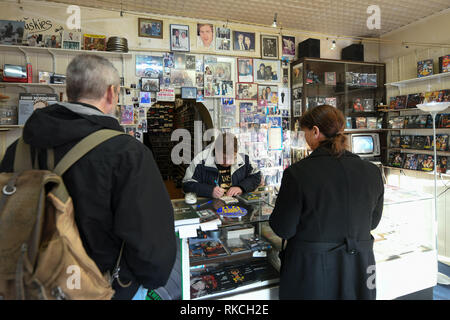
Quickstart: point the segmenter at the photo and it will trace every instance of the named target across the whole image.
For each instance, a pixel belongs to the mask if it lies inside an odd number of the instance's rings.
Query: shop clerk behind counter
[[[238,148],[238,142],[236,137],[230,133],[225,133],[218,136],[215,142],[210,145],[202,152],[196,156],[186,171],[183,181],[183,189],[185,193],[192,192],[201,197],[208,197],[219,198],[225,195],[230,196],[236,196],[245,193],[254,191],[259,185],[261,181],[261,174],[258,168],[250,163],[249,156],[237,152]]]

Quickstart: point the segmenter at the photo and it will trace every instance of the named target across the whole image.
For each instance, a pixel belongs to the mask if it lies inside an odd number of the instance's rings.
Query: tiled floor
[[[450,300],[450,285],[440,285],[438,284],[435,288],[434,286],[433,299],[436,300]],[[450,266],[447,265],[440,262],[438,264],[438,271],[450,277]]]

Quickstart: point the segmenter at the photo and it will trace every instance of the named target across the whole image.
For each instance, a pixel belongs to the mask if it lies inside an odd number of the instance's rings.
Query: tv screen
[[[372,136],[368,135],[366,136],[356,136],[352,137],[352,152],[356,154],[370,154],[374,152],[374,141]]]

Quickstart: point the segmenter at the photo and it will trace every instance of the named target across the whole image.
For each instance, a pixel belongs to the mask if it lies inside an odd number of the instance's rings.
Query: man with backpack
[[[113,135],[93,148],[61,174],[66,188],[73,201],[74,217],[83,246],[87,254],[95,263],[102,274],[113,274],[112,288],[115,292],[112,299],[132,299],[140,286],[153,290],[166,284],[175,261],[176,249],[172,206],[160,174],[150,150],[130,135],[120,134],[123,130],[114,116],[120,90],[119,73],[108,59],[95,55],[82,54],[74,58],[68,66],[66,87],[68,102],[62,102],[35,111],[24,125],[22,141],[31,147],[30,161],[34,161],[35,168],[42,170],[52,170],[77,143],[92,134],[104,129]],[[15,157],[18,146],[17,141],[8,148],[0,166],[0,172],[15,172]],[[64,288],[56,288],[55,298],[63,298],[68,295]],[[5,186],[2,198],[11,193],[7,190],[16,189]]]

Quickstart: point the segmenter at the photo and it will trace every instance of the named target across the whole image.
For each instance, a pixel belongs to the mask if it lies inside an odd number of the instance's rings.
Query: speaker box
[[[353,44],[349,46],[342,49],[341,55],[341,59],[343,60],[360,61],[364,61],[364,46],[361,44]]]
[[[308,57],[315,58],[320,58],[320,40],[318,39],[309,38],[298,44],[298,58]]]

